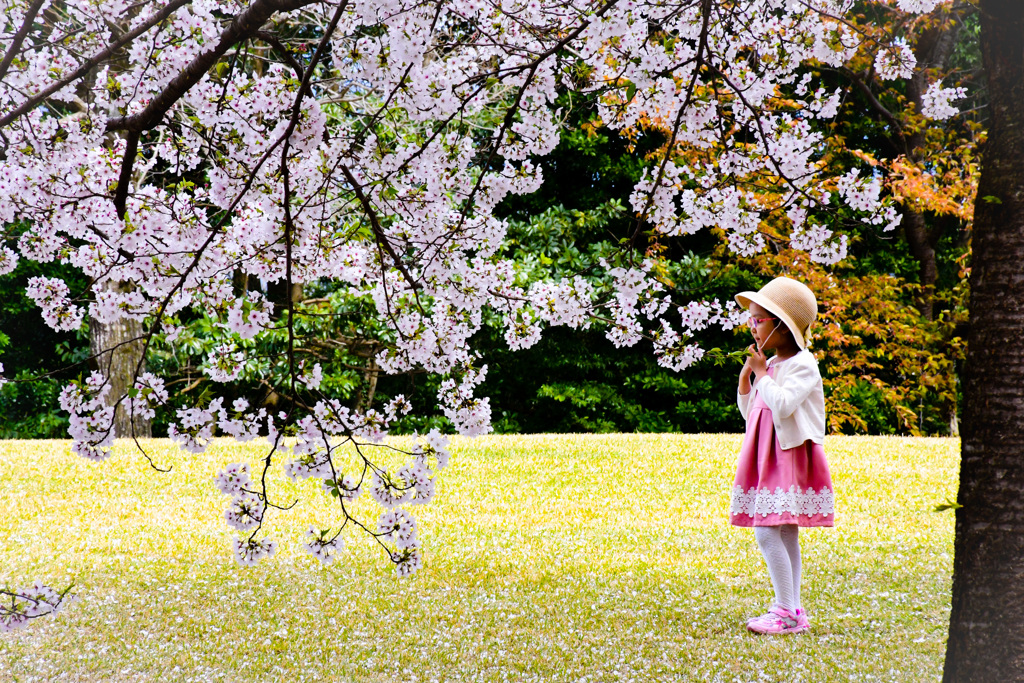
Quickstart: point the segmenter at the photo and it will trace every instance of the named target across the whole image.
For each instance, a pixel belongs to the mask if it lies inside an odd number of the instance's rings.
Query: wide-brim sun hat
[[[777,277],[765,285],[757,292],[747,291],[737,294],[735,300],[746,310],[752,302],[757,304],[782,321],[791,332],[800,349],[806,348],[809,330],[817,314],[817,303],[814,294],[805,284],[787,277]]]

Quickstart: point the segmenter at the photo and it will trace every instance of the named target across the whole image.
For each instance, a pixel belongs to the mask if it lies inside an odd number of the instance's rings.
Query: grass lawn
[[[948,622],[953,530],[952,512],[932,513],[933,505],[955,495],[959,453],[958,440],[831,436],[825,445],[837,491],[837,527],[802,532],[804,568],[803,598],[813,623],[808,634],[772,638],[747,634],[743,621],[764,609],[772,598],[767,574],[750,530],[728,525],[728,500],[739,435],[493,436],[453,442],[451,466],[441,472],[436,499],[416,513],[426,566],[411,580],[395,579],[390,563],[368,539],[349,532],[337,563],[325,568],[298,546],[308,525],[331,526],[328,502],[312,482],[280,482],[282,500],[300,498],[293,510],[270,517],[269,536],[280,541],[279,554],[253,568],[238,567],[231,558],[231,531],[221,520],[228,498],[214,489],[212,478],[225,463],[259,459],[257,448],[220,441],[201,457],[182,453],[161,440],[148,443],[157,461],[174,469],[163,475],[126,451],[99,465],[69,454],[67,442],[0,442],[0,584],[20,585],[35,578],[59,587],[74,582],[80,599],[65,613],[0,637],[0,681],[698,681],[939,681]]]

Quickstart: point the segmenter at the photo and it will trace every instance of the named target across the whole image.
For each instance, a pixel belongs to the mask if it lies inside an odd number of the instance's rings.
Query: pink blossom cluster
[[[592,323],[593,303],[596,294],[594,286],[584,278],[577,275],[571,280],[563,277],[559,282],[539,281],[531,285],[525,297],[515,297],[506,303],[508,311],[505,317],[505,338],[510,348],[515,350],[529,348],[540,340],[544,325],[563,325],[576,329],[588,329]]]
[[[243,351],[237,350],[231,343],[223,343],[214,348],[211,352],[203,366],[204,373],[213,381],[224,383],[233,381],[239,377],[245,368],[247,357]]]
[[[13,271],[17,266],[19,259],[18,253],[8,247],[4,246],[0,248],[0,275],[5,275]]]
[[[811,223],[806,223],[801,231],[793,233],[791,243],[794,248],[801,249],[808,252],[812,260],[821,263],[836,263],[844,259],[847,254],[847,235],[836,235],[822,225]]]
[[[66,592],[62,593],[38,581],[29,586],[18,588],[8,588],[0,587],[0,634],[26,627],[32,619],[46,615],[57,615],[76,599]]]
[[[253,566],[259,563],[260,560],[273,556],[276,552],[278,545],[276,541],[267,539],[244,538],[239,537],[234,540],[234,557],[237,563],[244,566]]]
[[[145,371],[135,379],[134,385],[124,399],[124,409],[129,416],[136,417],[146,420],[150,420],[155,416],[157,407],[165,403],[168,399],[168,393],[163,379]]]
[[[930,84],[928,89],[922,96],[922,104],[921,113],[928,118],[935,120],[945,120],[959,113],[958,109],[950,103],[955,100],[962,99],[966,96],[966,91],[963,87],[951,88],[943,88],[940,80]]]
[[[896,0],[896,4],[900,10],[910,13],[927,13],[932,11],[943,0]]]
[[[184,450],[196,454],[203,453],[213,437],[216,425],[216,414],[224,399],[218,398],[206,408],[198,407],[179,409],[176,414],[178,420],[168,425],[168,435],[171,440]]]
[[[100,372],[92,372],[83,382],[75,381],[65,387],[59,395],[60,407],[70,414],[69,433],[73,440],[72,451],[93,461],[102,461],[110,456],[115,437],[113,426],[115,407],[106,403],[106,398],[109,393],[110,385]]]
[[[640,267],[612,267],[607,271],[613,282],[613,298],[608,307],[613,322],[606,336],[616,347],[633,346],[642,339],[643,324],[639,314],[646,313],[647,317],[653,319],[662,313],[668,303],[658,296],[664,289],[662,283],[650,276],[651,262],[646,262]]]
[[[880,77],[886,80],[902,79],[912,77],[916,64],[916,58],[906,41],[901,38],[896,38],[888,45],[883,46],[876,54],[874,66]]]
[[[311,526],[306,535],[309,540],[303,544],[304,549],[319,560],[325,565],[331,564],[336,558],[335,553],[343,548],[343,539],[338,535],[329,538],[330,529],[324,530],[319,530]]]
[[[663,320],[662,329],[658,331],[654,339],[655,353],[659,365],[677,371],[682,371],[698,360],[704,355],[704,350],[694,343],[687,344],[677,331],[672,328],[669,323]]]
[[[255,533],[261,526],[267,506],[265,495],[253,490],[253,483],[250,477],[247,464],[242,463],[234,463],[229,465],[216,476],[214,485],[223,493],[230,496],[231,500],[224,514],[225,520],[229,526],[241,532],[253,532],[248,538],[240,536],[234,540],[235,560],[241,565],[253,565],[263,558],[274,554],[276,550],[276,542],[269,540],[255,540]]]
[[[400,509],[392,509],[383,513],[378,522],[377,529],[380,538],[384,541],[393,543],[399,551],[410,550],[418,548],[416,533],[416,522],[407,511]]]
[[[254,411],[249,411],[249,402],[243,398],[233,400],[231,413],[224,409],[219,410],[217,425],[223,434],[231,437],[240,442],[248,442],[258,438],[261,426],[267,418],[267,412],[264,408]]]
[[[490,418],[491,414],[489,398],[474,396],[474,390],[486,378],[487,368],[486,364],[478,368],[468,365],[463,367],[460,377],[450,376],[442,381],[437,396],[444,414],[461,434],[471,437],[489,433],[491,429]]]
[[[300,364],[299,381],[311,390],[318,390],[323,380],[322,366],[318,363],[314,364],[307,370],[304,362]]]
[[[252,484],[248,471],[248,466],[241,463],[235,463],[228,466],[214,478],[216,486],[223,493],[231,496],[231,502],[225,513],[225,518],[229,526],[241,531],[249,531],[259,526],[262,521],[265,508],[265,503],[258,495],[249,488]]]
[[[29,278],[26,293],[40,308],[44,319],[49,326],[58,331],[69,331],[78,329],[82,323],[85,311],[71,302],[69,295],[69,289],[66,283],[59,279],[42,277]]]
[[[227,317],[227,324],[229,329],[243,339],[253,339],[262,329],[271,327],[271,317],[274,307],[272,302],[266,300],[264,296],[257,292],[250,291],[245,298],[240,300],[234,305],[230,307]]]

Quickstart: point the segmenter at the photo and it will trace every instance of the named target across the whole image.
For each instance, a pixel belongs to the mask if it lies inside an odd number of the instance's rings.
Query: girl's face
[[[774,350],[784,343],[784,339],[788,332],[786,325],[778,318],[756,303],[751,303],[749,307],[750,318],[755,319],[750,325],[755,342],[761,350]]]

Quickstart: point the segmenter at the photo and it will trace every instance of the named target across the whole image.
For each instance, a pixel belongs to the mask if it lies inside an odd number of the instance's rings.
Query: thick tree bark
[[[1024,422],[1024,179],[1024,3],[1019,0],[981,0],[982,50],[991,99],[989,137],[984,152],[974,223],[968,351],[964,376],[964,409],[961,476],[957,511],[951,621],[943,681],[947,683],[1024,681]]]
[[[95,366],[108,380],[111,387],[108,396],[108,405],[111,405],[127,392],[134,380],[134,374],[139,366],[139,362],[143,347],[140,338],[143,332],[141,323],[133,320],[122,320],[112,324],[106,324],[90,318],[89,324],[90,336],[90,351],[94,358]],[[114,431],[117,438],[142,438],[151,436],[151,423],[137,415],[129,416],[122,401],[115,412]],[[107,287],[116,287],[115,283],[107,283]]]

